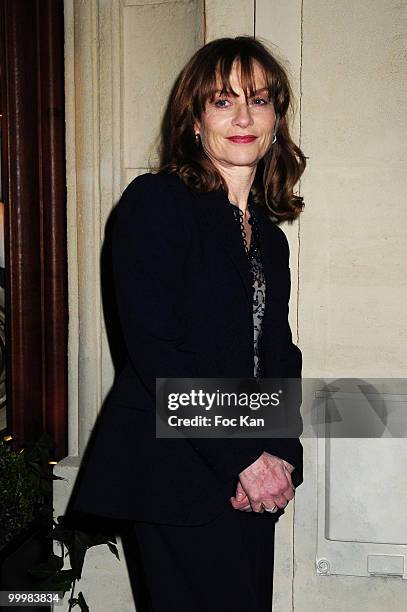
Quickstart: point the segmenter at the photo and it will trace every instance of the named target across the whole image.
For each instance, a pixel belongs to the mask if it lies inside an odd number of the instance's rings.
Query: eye
[[[217,108],[226,108],[228,107],[230,103],[228,99],[224,98],[221,98],[217,100],[216,101],[214,104]]]
[[[263,97],[257,96],[252,99],[252,104],[255,105],[260,106],[269,104],[270,102],[269,100]]]

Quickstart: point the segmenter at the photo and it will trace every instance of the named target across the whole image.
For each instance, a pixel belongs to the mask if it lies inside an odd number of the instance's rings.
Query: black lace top
[[[242,212],[238,206],[232,204],[235,214],[235,218],[240,224],[241,231],[246,253],[250,264],[252,278],[253,294],[253,320],[254,336],[253,340],[254,344],[254,374],[255,378],[263,376],[263,364],[261,363],[259,351],[259,343],[262,331],[262,324],[265,308],[265,300],[266,284],[261,257],[258,226],[255,211],[249,201],[248,208],[250,215],[249,221],[252,231],[250,247],[247,246],[247,238],[243,222],[244,217]]]

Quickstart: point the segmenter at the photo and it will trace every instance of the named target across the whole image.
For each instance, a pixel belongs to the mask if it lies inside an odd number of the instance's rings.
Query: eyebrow
[[[268,87],[264,87],[254,91],[253,95],[255,96],[261,94],[259,93],[267,92],[268,94],[269,90]],[[225,93],[230,94],[231,92],[231,90],[218,89],[213,92],[213,95]]]
[[[268,87],[264,87],[262,88],[261,88],[257,90],[255,90],[254,95],[257,95],[263,92],[265,92],[269,93],[269,89]]]

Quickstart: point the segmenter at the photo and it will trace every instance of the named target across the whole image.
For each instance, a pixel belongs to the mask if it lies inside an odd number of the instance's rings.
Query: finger
[[[294,490],[285,477],[284,480],[276,478],[266,487],[264,488],[262,499],[271,498],[269,499],[274,499],[277,497],[284,498],[287,502],[294,498],[295,494]]]
[[[291,471],[289,471],[284,465],[284,469],[285,475],[291,488],[294,490],[295,488],[292,482]]]
[[[265,498],[262,502],[264,509],[267,510],[274,509],[276,506],[278,510],[278,508],[274,498]]]
[[[248,505],[250,505],[247,496],[246,497],[239,501],[237,501],[235,497],[231,497],[230,500],[231,504],[234,509],[241,509],[247,506]]]
[[[238,501],[239,501],[246,497],[246,494],[240,482],[241,481],[238,481],[235,496]]]
[[[272,469],[268,475],[269,482],[267,482],[266,489],[268,489],[268,493],[272,496],[286,494],[284,493],[288,492],[290,496],[293,492],[294,488],[292,483],[291,474],[284,464],[281,460],[278,464],[274,465]]]
[[[236,495],[230,498],[232,499],[236,502],[240,504],[243,502],[244,503],[250,503],[249,500],[248,496],[244,493],[243,496],[238,497],[236,491]]]
[[[285,508],[288,503],[289,500],[283,495],[277,495],[279,496],[274,496],[274,501],[277,506],[282,509]]]
[[[292,473],[294,469],[295,469],[293,465],[288,462],[284,460],[283,461],[284,467],[288,470],[290,474]]]
[[[279,493],[276,491],[274,492],[280,495],[287,495],[287,500],[291,500],[294,496],[295,492],[295,489],[292,482],[291,474],[285,466],[283,465],[282,473],[280,474],[281,478],[281,484]]]
[[[251,507],[253,511],[254,512],[259,513],[263,513],[264,511],[264,509],[261,501],[256,501],[250,500]]]
[[[232,507],[236,510],[250,512],[252,511],[250,504],[249,502],[248,504],[248,499],[246,495],[240,502],[236,501],[236,498],[232,497],[231,496],[230,500]]]
[[[278,511],[278,507],[273,500],[263,500],[262,505],[265,512],[272,513]]]

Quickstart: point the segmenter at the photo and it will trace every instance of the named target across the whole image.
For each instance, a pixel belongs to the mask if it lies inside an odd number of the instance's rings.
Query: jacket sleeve
[[[289,247],[287,239],[281,228],[277,228],[281,241],[281,256],[287,280],[287,292],[285,296],[285,314],[284,319],[281,323],[283,337],[281,353],[277,367],[277,372],[266,372],[266,376],[272,378],[276,376],[285,379],[290,379],[286,387],[288,396],[286,401],[287,419],[291,437],[283,438],[270,438],[264,441],[263,450],[288,461],[295,468],[292,474],[293,485],[297,486],[303,482],[303,449],[300,439],[296,435],[301,436],[303,425],[300,411],[302,400],[302,386],[301,382],[302,368],[302,352],[292,341],[292,334],[288,320],[288,304],[290,296],[290,290]]]
[[[155,377],[193,377],[195,373],[194,354],[179,350],[178,346],[182,341],[182,296],[184,263],[187,257],[190,238],[183,223],[183,219],[165,187],[161,177],[153,175],[144,175],[137,178],[127,187],[117,207],[112,242],[113,270],[118,311],[126,347],[134,369],[151,395],[155,396]]]
[[[164,176],[148,174],[136,178],[126,189],[117,207],[112,243],[113,265],[117,305],[124,338],[131,363],[151,397],[155,402],[155,378],[194,378],[199,376],[194,353],[179,349],[184,339],[183,299],[185,295],[185,279],[184,270],[193,238],[186,208],[190,203],[174,196]],[[261,440],[241,439],[221,439],[189,438],[189,442],[223,482],[232,479],[261,455]]]

